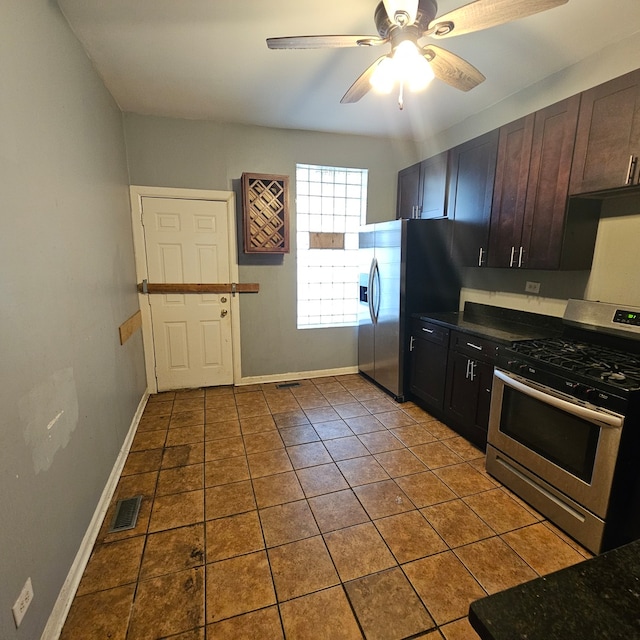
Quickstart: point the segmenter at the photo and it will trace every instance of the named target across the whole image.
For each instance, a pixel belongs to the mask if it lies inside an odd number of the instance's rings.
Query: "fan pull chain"
[[[403,110],[404,106],[404,81],[400,81],[399,86],[399,96],[398,101],[400,111],[401,110]]]

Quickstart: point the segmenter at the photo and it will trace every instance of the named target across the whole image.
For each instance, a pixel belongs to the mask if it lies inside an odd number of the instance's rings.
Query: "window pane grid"
[[[358,308],[358,228],[366,222],[367,170],[307,165],[297,165],[296,172],[298,307],[298,328],[312,328],[332,326],[352,326],[357,324]],[[314,232],[325,233],[338,233],[344,235],[344,249],[310,249],[309,234]]]

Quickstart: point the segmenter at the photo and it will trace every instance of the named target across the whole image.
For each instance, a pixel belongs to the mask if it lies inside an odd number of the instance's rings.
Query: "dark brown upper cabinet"
[[[571,165],[580,101],[580,96],[576,95],[502,127],[500,131],[498,157],[491,218],[488,265],[494,267],[526,268],[530,269],[589,268],[593,249],[592,226],[579,223],[579,212],[571,213],[566,209]],[[584,244],[584,254],[574,246],[565,252],[565,244]],[[591,222],[593,205],[585,204],[586,218]],[[575,224],[584,227],[576,234]],[[584,238],[580,237],[583,231],[589,232]]]
[[[453,219],[453,241],[452,250],[455,263],[460,267],[485,265],[488,245],[489,229],[496,164],[499,131],[495,130],[457,146],[449,151],[447,212],[449,219]]]
[[[449,153],[444,152],[400,171],[398,175],[397,218],[440,218],[446,216],[447,159]]]
[[[640,69],[585,91],[582,95],[571,175],[570,194],[588,193],[601,190],[640,184]]]

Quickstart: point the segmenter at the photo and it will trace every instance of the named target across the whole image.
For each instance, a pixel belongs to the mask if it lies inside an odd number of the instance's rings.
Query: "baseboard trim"
[[[82,576],[86,567],[106,513],[116,488],[140,420],[149,397],[148,389],[141,399],[131,424],[92,518],[50,615],[40,640],[58,640]]]
[[[346,375],[358,373],[358,367],[355,366],[341,368],[299,372],[293,372],[260,376],[251,376],[243,377],[235,383],[238,386],[269,383],[286,382],[295,380],[334,376]]]

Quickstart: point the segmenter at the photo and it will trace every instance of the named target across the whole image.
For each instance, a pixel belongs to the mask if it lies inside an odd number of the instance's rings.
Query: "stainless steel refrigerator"
[[[359,292],[358,353],[359,370],[385,389],[399,401],[403,401],[409,385],[408,357],[409,321],[411,314],[430,311],[457,311],[459,302],[460,280],[450,256],[451,221],[444,219],[425,220],[417,219],[402,219],[368,225],[361,229],[359,241],[361,271]]]

